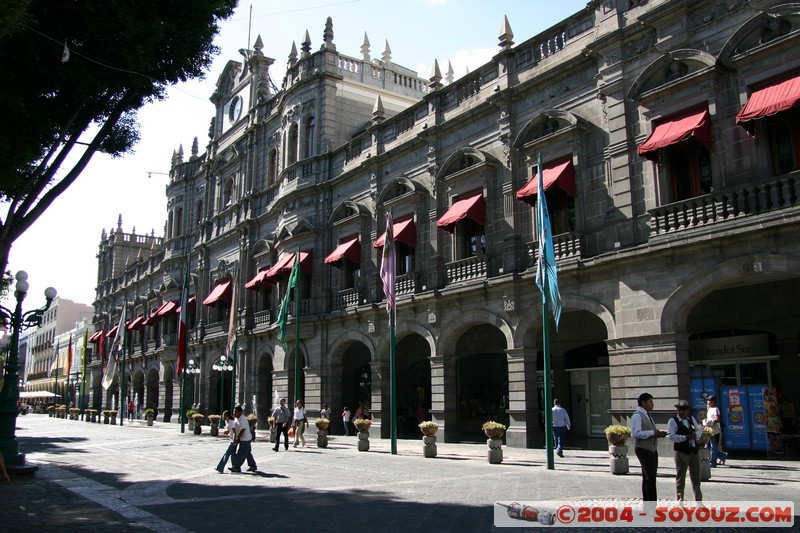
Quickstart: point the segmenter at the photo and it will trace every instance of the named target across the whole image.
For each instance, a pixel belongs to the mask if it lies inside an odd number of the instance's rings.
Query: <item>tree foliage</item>
[[[0,0],[0,70],[4,78],[0,91],[0,196],[5,213],[0,219],[0,273],[5,270],[11,245],[80,174],[98,149],[117,157],[130,151],[138,139],[136,111],[146,103],[165,98],[166,86],[204,75],[218,50],[212,43],[220,22],[232,15],[238,0]],[[69,49],[69,58],[64,60],[65,49]]]

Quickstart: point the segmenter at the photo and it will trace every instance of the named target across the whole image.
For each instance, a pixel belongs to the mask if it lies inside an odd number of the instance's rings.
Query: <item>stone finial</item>
[[[199,151],[199,147],[198,138],[194,137],[191,150],[191,155],[190,160],[196,160],[198,156]]]
[[[309,33],[307,29],[306,29],[304,34],[303,41],[301,41],[301,48],[302,52],[301,55],[301,59],[304,59],[310,56],[311,45],[311,41]]]
[[[429,77],[430,82],[428,87],[432,90],[436,90],[442,88],[442,82],[441,84],[442,77],[439,65],[437,60],[435,58]]]
[[[256,53],[262,53],[263,47],[263,41],[260,35],[261,34],[259,34],[253,46]]]
[[[184,153],[183,149],[182,144],[180,144],[178,150],[176,154],[176,162],[179,163],[183,163],[184,161],[183,159]]]
[[[333,41],[334,37],[333,28],[332,17],[327,17],[325,28],[323,35],[323,44],[320,50],[328,50],[334,52],[336,51],[336,47]]]
[[[121,213],[118,215],[117,230],[121,232],[122,230],[122,218]]]
[[[379,124],[385,120],[385,111],[380,94],[378,94],[373,108],[372,115],[372,120],[373,124]]]
[[[108,236],[104,227],[101,232],[101,240],[103,241],[107,240]]]
[[[385,48],[383,53],[382,54],[382,61],[383,61],[385,65],[387,65],[391,63],[391,49],[389,45],[388,40],[386,40],[385,43]]]
[[[507,16],[504,15],[504,18],[501,26],[499,38],[499,42],[498,46],[504,50],[509,49],[513,46],[513,32],[511,29]]]
[[[370,43],[366,32],[365,31],[363,42],[361,46],[362,60],[366,62],[370,62],[371,58],[370,57]]]
[[[298,57],[298,55],[296,45],[294,41],[293,41],[289,56],[288,57],[289,61],[288,62],[290,68],[296,65]]]
[[[448,85],[452,83],[454,78],[454,71],[451,63],[448,59],[448,68],[447,70],[445,79]]]

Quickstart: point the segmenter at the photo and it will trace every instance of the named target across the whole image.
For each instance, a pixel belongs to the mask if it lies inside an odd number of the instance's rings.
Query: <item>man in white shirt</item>
[[[668,421],[668,438],[674,443],[676,472],[676,498],[679,502],[684,500],[685,479],[687,469],[689,470],[690,478],[696,501],[702,501],[702,495],[700,477],[700,462],[697,442],[702,436],[702,426],[689,413],[690,404],[686,400],[681,400],[675,406],[677,410],[677,415]]]
[[[559,457],[564,457],[563,450],[564,441],[566,437],[567,433],[571,426],[570,418],[567,412],[560,404],[560,399],[554,399],[554,405],[552,409],[552,419],[554,439],[556,452]]]
[[[226,410],[223,413],[223,418],[225,422],[225,427],[224,434],[228,435],[230,439],[230,443],[217,466],[216,469],[219,473],[223,473],[229,458],[235,454],[236,450],[236,445],[234,441],[236,437],[236,421],[232,417],[230,411]]]
[[[658,459],[656,439],[666,436],[666,431],[658,430],[650,414],[654,406],[654,400],[652,395],[648,393],[642,393],[638,398],[638,407],[631,417],[631,426],[635,444],[635,452],[642,468],[642,492],[644,501],[657,501],[656,479],[658,466]]]
[[[272,415],[275,423],[277,436],[275,445],[273,449],[276,453],[279,449],[281,433],[284,437],[284,446],[285,450],[288,450],[288,431],[291,420],[291,413],[289,409],[285,404],[287,400],[284,398],[280,398],[280,405],[274,410]]]
[[[233,442],[237,445],[237,451],[232,461],[233,466],[228,468],[233,472],[241,472],[241,467],[246,460],[248,464],[248,471],[256,471],[257,469],[251,450],[252,438],[249,422],[243,413],[243,409],[241,405],[237,405],[234,410],[234,416],[236,419],[236,437]]]

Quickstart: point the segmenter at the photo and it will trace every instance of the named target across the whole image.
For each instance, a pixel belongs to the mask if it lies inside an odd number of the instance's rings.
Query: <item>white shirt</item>
[[[641,417],[646,417],[651,420],[649,413],[644,407],[638,406],[631,418],[631,423],[632,435],[635,439],[644,440],[654,437],[656,431],[650,430],[642,430],[642,421]]]
[[[299,421],[304,420],[305,416],[305,408],[301,407],[295,407],[294,410],[294,419],[295,421]]]
[[[718,407],[709,407],[707,410],[706,421],[705,419],[704,425],[708,426],[712,426],[714,422],[720,422],[720,411]]]
[[[252,441],[252,435],[250,431],[250,426],[249,422],[243,413],[236,421],[236,430],[237,434],[241,431],[241,436],[239,440],[242,442]]]
[[[232,443],[234,441],[237,432],[236,425],[236,420],[232,418],[230,418],[226,423],[226,429],[231,440]]]
[[[681,443],[687,441],[687,436],[677,434],[678,429],[675,417],[669,419],[667,427],[668,438],[676,443]],[[681,422],[686,428],[690,427],[689,421],[691,420],[694,425],[696,438],[700,438],[702,435],[702,427],[693,417],[681,418]]]
[[[552,419],[553,427],[565,427],[569,428],[571,424],[570,419],[566,410],[559,405],[552,408]]]

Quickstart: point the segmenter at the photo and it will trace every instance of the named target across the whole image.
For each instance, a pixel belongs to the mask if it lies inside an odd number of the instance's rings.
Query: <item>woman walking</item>
[[[308,423],[305,409],[301,400],[297,400],[295,409],[294,410],[294,416],[293,420],[294,424],[294,442],[293,447],[298,447],[298,439],[302,442],[302,446],[305,447],[306,442],[304,436],[304,430]]]

